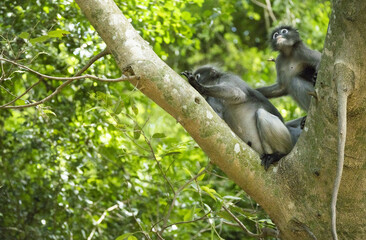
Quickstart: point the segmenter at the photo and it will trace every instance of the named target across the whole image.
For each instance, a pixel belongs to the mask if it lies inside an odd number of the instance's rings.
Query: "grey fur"
[[[282,117],[276,108],[259,92],[251,88],[239,77],[233,74],[220,72],[217,68],[210,66],[204,66],[197,69],[194,73],[184,72],[182,74],[187,77],[190,83],[206,100],[218,114],[239,137],[261,155],[268,155],[264,164],[262,159],[262,163],[267,169],[270,163],[277,161],[283,156],[290,152],[294,144],[293,138],[284,122]],[[273,159],[270,155],[272,154],[276,155]]]
[[[277,82],[273,85],[256,89],[268,98],[281,97],[279,96],[289,95],[298,103],[301,108],[307,111],[310,105],[311,97],[309,94],[314,92],[314,88],[316,76],[321,58],[321,53],[317,51],[309,49],[301,40],[297,31],[297,30],[289,26],[282,26],[275,29],[272,33],[270,39],[272,48],[275,50],[280,52],[276,60]]]

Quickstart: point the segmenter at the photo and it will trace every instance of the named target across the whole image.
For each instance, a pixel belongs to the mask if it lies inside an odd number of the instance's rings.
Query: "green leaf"
[[[48,15],[49,12],[49,7],[45,6],[44,5],[43,9]]]
[[[140,138],[141,133],[141,129],[139,125],[136,124],[134,128],[134,139],[136,139],[136,140]]]
[[[205,176],[205,174],[203,174],[197,178],[197,181],[201,181]],[[199,172],[200,173],[206,168],[201,168]]]
[[[218,195],[216,191],[215,190],[210,188],[206,186],[201,186],[201,189],[204,191],[212,198],[216,201],[217,201],[217,199],[215,195],[214,194]]]
[[[133,111],[135,115],[138,115],[138,111],[139,113],[138,109],[135,104],[132,104],[131,106]]]
[[[205,176],[205,174],[203,174],[197,178],[197,181],[202,181]]]
[[[53,111],[45,109],[45,110],[42,111],[46,114],[51,114],[55,116],[57,115],[53,112]]]
[[[124,104],[123,100],[119,100],[115,105],[113,112],[118,115],[120,112],[121,114],[122,109],[124,105]]]
[[[33,45],[37,43],[43,42],[49,39],[49,36],[45,35],[45,36],[38,37],[36,38],[30,39],[30,43]]]
[[[24,39],[28,39],[30,35],[30,34],[26,32],[23,32],[19,35],[17,36]]]
[[[132,236],[129,236],[127,240],[138,240],[135,236],[131,235]]]
[[[166,44],[169,44],[171,41],[169,32],[167,32],[165,36],[164,35],[163,39]]]
[[[229,221],[233,221],[233,218],[225,211],[221,211],[217,213],[217,215],[224,219]]]
[[[68,34],[70,34],[70,32],[64,30],[58,29],[53,31],[50,31],[48,34],[49,37],[54,38],[59,38],[63,37]]]
[[[193,213],[192,211],[188,211],[184,216],[183,219],[184,221],[188,221],[192,219]],[[191,209],[194,210],[194,208]]]
[[[183,169],[188,175],[192,176],[192,174],[187,168],[183,168]]]
[[[175,151],[174,152],[170,152],[163,154],[160,155],[161,157],[175,155],[181,154],[181,152]]]
[[[20,6],[15,6],[14,9],[17,10],[17,13],[20,14],[24,13],[26,11]]]
[[[116,240],[124,240],[130,237],[130,236],[134,236],[133,235],[132,233],[126,233],[116,238]]]
[[[152,137],[153,138],[164,138],[167,136],[163,133],[154,133]]]

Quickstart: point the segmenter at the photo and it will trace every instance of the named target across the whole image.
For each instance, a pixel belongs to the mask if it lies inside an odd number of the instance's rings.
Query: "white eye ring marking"
[[[200,74],[198,74],[200,73],[196,74],[196,79],[199,79],[200,78]]]
[[[287,29],[282,29],[281,32],[281,34],[285,34],[289,32],[288,31]]]
[[[278,36],[279,35],[278,32],[275,32],[273,35],[273,39],[276,39]]]

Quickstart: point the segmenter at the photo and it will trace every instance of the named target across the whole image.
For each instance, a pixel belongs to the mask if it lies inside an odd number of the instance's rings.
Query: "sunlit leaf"
[[[167,136],[163,133],[154,133],[152,137],[153,138],[164,138]]]
[[[192,219],[193,213],[192,211],[188,211],[184,216],[183,219],[184,221],[188,221]]]
[[[116,240],[125,240],[129,238],[130,236],[134,236],[133,235],[132,233],[126,233],[116,238]]]
[[[45,109],[42,111],[46,114],[51,114],[55,116],[57,115],[52,111],[47,109]]]
[[[70,32],[64,30],[58,29],[57,30],[51,31],[48,33],[49,38],[50,37],[55,38],[59,38],[63,37],[68,34],[70,34]]]
[[[19,35],[17,36],[24,39],[28,39],[30,35],[30,34],[26,32],[23,32]]]
[[[29,40],[32,45],[37,44],[35,43],[40,43],[48,40],[49,38],[50,37],[46,35],[44,36],[43,36],[35,38]]]
[[[213,194],[217,194],[215,190],[210,188],[206,186],[201,186],[201,189],[204,191],[212,198],[216,201],[217,199],[215,195]]]
[[[115,105],[113,112],[118,115],[120,113],[121,113],[123,106],[124,108],[124,104],[123,100],[119,100]]]
[[[136,140],[140,138],[141,134],[141,130],[140,126],[136,124],[133,130],[133,135],[135,140],[136,138]]]
[[[129,236],[127,240],[136,240],[138,239],[134,236],[133,235]]]
[[[134,104],[132,104],[131,107],[135,115],[138,115],[139,111],[136,105]]]

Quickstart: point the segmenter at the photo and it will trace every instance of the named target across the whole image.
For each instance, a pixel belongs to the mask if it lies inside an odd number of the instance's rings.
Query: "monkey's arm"
[[[287,90],[285,86],[281,86],[280,84],[276,83],[276,84],[269,86],[258,88],[256,90],[262,93],[265,97],[269,98],[280,97],[286,95],[287,95]]]
[[[246,101],[247,99],[247,95],[239,88],[226,83],[210,86],[206,86],[202,85],[197,82],[192,86],[203,95],[209,96],[220,99],[224,100],[229,103],[234,104],[242,103]]]
[[[238,87],[234,85],[227,82],[222,83],[220,84],[207,86],[203,85],[198,82],[193,74],[189,72],[183,72],[182,75],[186,76],[190,84],[202,95],[208,96],[224,100],[232,104],[236,104],[245,102],[247,98],[247,95]]]

